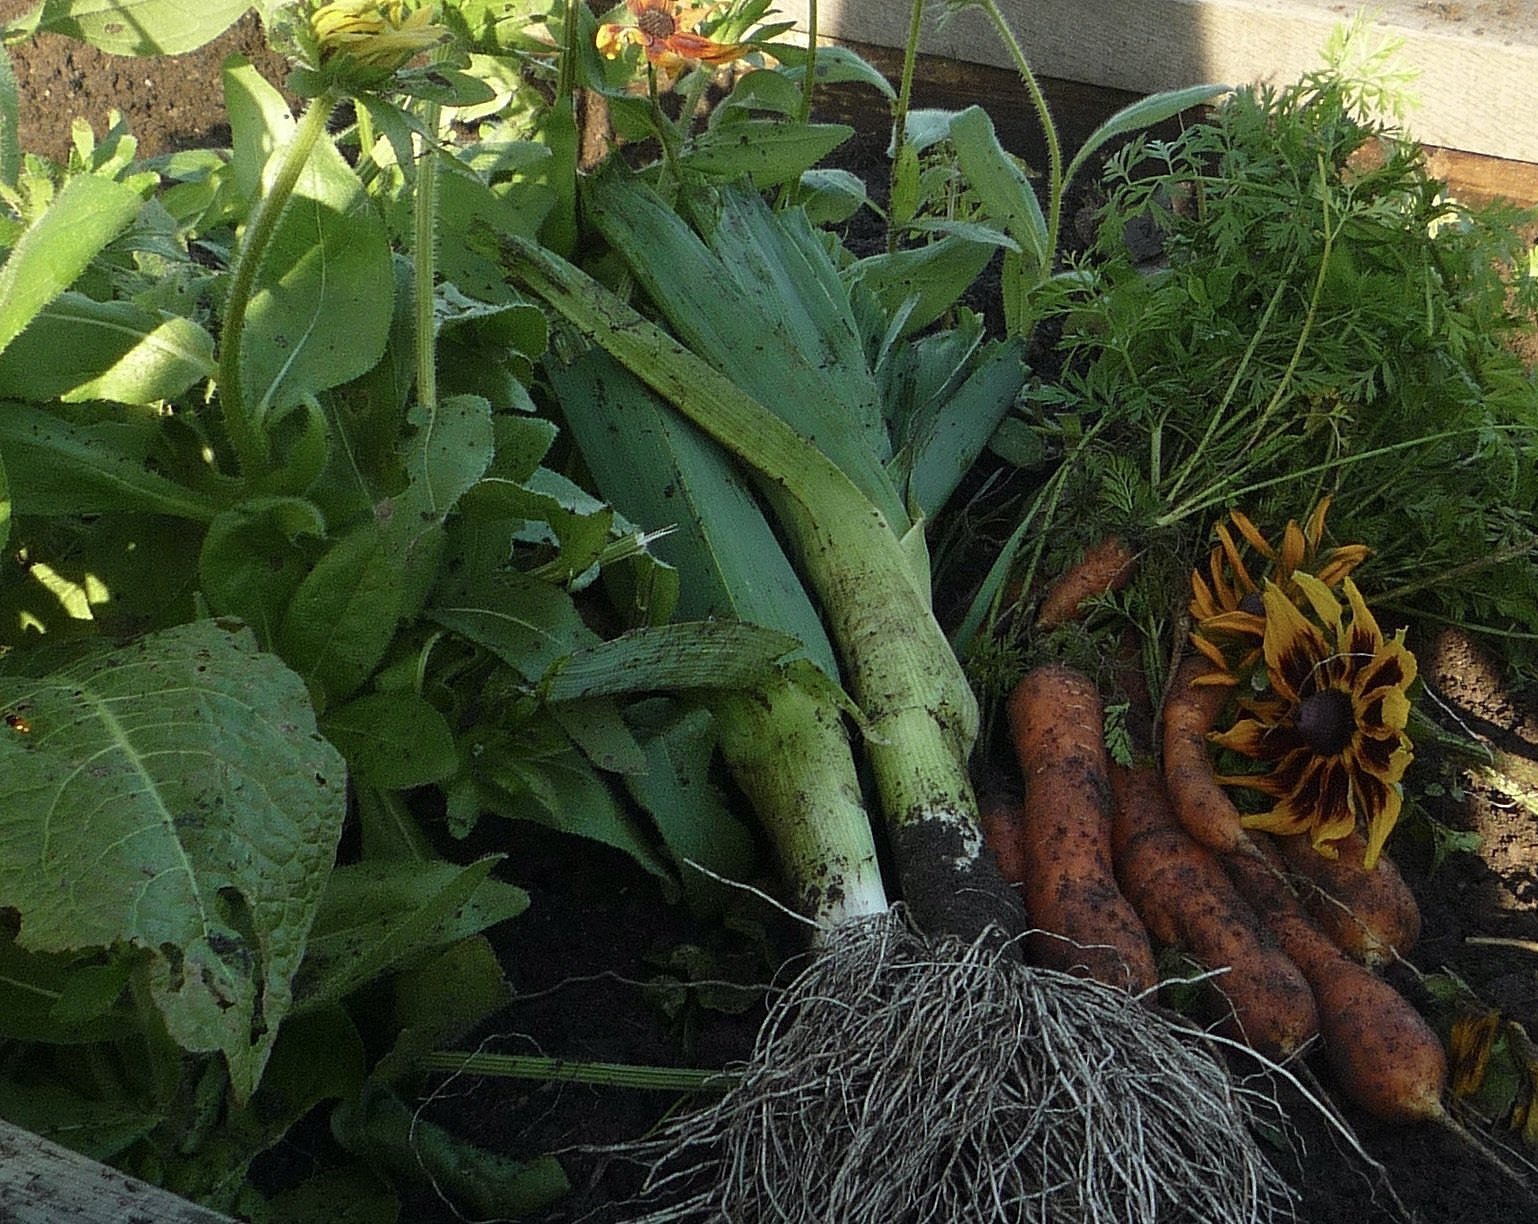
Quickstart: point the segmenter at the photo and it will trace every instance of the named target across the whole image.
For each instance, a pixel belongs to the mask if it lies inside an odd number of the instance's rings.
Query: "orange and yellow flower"
[[[342,57],[364,71],[386,75],[394,72],[419,53],[448,38],[451,32],[434,23],[431,6],[409,7],[398,0],[333,0],[313,10],[310,25],[323,61]]]
[[[608,58],[618,58],[630,45],[640,46],[649,64],[662,76],[672,79],[686,67],[699,63],[724,65],[741,58],[746,45],[735,43],[721,43],[699,34],[696,28],[713,8],[685,8],[670,0],[624,0],[633,20],[628,23],[604,23],[599,28],[595,39],[598,50]]]
[[[1215,528],[1220,544],[1211,552],[1205,577],[1199,568],[1192,573],[1192,599],[1188,608],[1196,629],[1192,644],[1215,664],[1215,671],[1208,679],[1214,683],[1237,684],[1239,675],[1259,662],[1266,625],[1260,582],[1270,580],[1298,605],[1303,598],[1294,579],[1298,573],[1309,573],[1330,588],[1338,586],[1369,554],[1366,545],[1349,543],[1320,552],[1330,497],[1319,502],[1301,527],[1295,519],[1287,523],[1280,546],[1274,546],[1240,510],[1231,511],[1230,519],[1241,540],[1249,545],[1266,565],[1258,582],[1246,563],[1244,547],[1222,523]]]
[[[1406,691],[1417,675],[1416,660],[1404,643],[1402,630],[1387,640],[1351,579],[1342,579],[1350,617],[1325,582],[1303,571],[1293,571],[1292,580],[1316,620],[1309,617],[1277,582],[1268,581],[1261,592],[1265,673],[1270,686],[1260,695],[1240,701],[1241,718],[1227,731],[1212,735],[1215,744],[1268,765],[1267,772],[1219,777],[1223,784],[1256,790],[1276,800],[1270,811],[1244,817],[1246,827],[1287,835],[1308,834],[1321,853],[1331,854],[1330,843],[1363,825],[1367,841],[1363,865],[1372,868],[1402,809],[1401,780],[1414,755],[1406,729],[1411,705]]]

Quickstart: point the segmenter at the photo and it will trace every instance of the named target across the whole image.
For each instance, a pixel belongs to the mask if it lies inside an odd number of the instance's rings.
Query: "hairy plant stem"
[[[416,401],[430,417],[437,413],[438,402],[436,371],[436,331],[434,310],[437,257],[436,226],[438,207],[438,153],[433,144],[437,140],[442,108],[437,100],[428,100],[422,105],[421,120],[426,133],[417,167],[417,180],[413,203],[413,271],[416,384]],[[448,48],[440,47],[432,54],[435,64],[448,59]]]
[[[798,118],[804,124],[810,122],[812,111],[815,86],[818,30],[818,7],[817,0],[808,0],[807,15],[807,58]]]
[[[910,111],[917,56],[917,49],[922,27],[922,18],[926,0],[914,0],[911,8],[909,25],[904,44],[904,53],[898,95],[894,109],[891,165],[894,179],[906,141],[906,121]],[[897,234],[888,222],[886,245],[889,253],[896,252]]]
[[[232,266],[229,291],[226,295],[218,370],[219,401],[224,425],[241,476],[249,482],[265,474],[270,464],[270,453],[259,413],[247,402],[241,370],[246,315],[257,277],[284,210],[311,155],[340,99],[329,90],[310,100],[281,156],[270,186],[256,201]]]

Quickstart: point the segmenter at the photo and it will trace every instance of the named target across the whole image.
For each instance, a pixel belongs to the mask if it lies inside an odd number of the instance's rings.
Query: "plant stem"
[[[807,21],[807,57],[798,119],[804,124],[809,123],[811,118],[815,85],[818,29],[818,0],[808,0]]]
[[[429,100],[423,104],[421,118],[426,134],[417,168],[416,190],[413,200],[413,265],[416,401],[432,419],[438,408],[436,372],[436,332],[434,310],[436,274],[436,224],[438,208],[438,153],[432,142],[437,140],[442,108],[437,100]],[[448,57],[448,48],[440,47],[432,54],[433,63],[444,62]]]
[[[219,398],[223,421],[241,476],[249,482],[265,473],[271,460],[259,413],[247,402],[241,374],[245,320],[256,279],[285,207],[312,152],[340,99],[329,91],[311,99],[280,159],[270,187],[259,197],[247,221],[245,233],[232,266],[230,287],[225,302],[218,373]]]
[[[897,100],[894,107],[891,167],[894,181],[906,141],[906,123],[911,107],[918,44],[921,33],[925,0],[913,0],[909,25],[904,45],[904,54]],[[896,250],[896,234],[889,221],[887,235],[887,249],[890,254]],[[889,183],[889,197],[894,183]]]
[[[423,1055],[421,1065],[426,1069],[505,1078],[587,1084],[678,1092],[705,1090],[724,1091],[738,1077],[730,1071],[661,1067],[601,1062],[574,1062],[555,1058],[438,1050]]]
[[[995,0],[977,0],[994,25],[1025,85],[1043,131],[1048,157],[1047,259],[1052,259],[1058,246],[1064,185],[1064,168],[1060,139],[1045,96],[1024,52]]]

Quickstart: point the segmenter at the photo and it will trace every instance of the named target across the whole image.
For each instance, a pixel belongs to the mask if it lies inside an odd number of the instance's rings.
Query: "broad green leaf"
[[[816,82],[819,86],[837,83],[861,83],[869,85],[889,99],[895,99],[896,91],[885,75],[851,48],[835,46],[818,46],[816,50],[815,69]],[[805,76],[805,66],[808,56],[806,49],[777,41],[773,46],[775,55],[786,66],[779,74],[795,82],[801,82]]]
[[[479,576],[473,583],[428,607],[426,616],[490,651],[531,683],[541,680],[552,666],[580,647],[597,642],[597,637],[585,624],[568,594],[562,589],[514,570]]]
[[[345,769],[338,753],[317,734],[304,686],[276,657],[257,652],[248,629],[203,620],[151,635],[118,649],[95,643],[75,652],[15,651],[0,664],[0,704],[24,717],[29,729],[0,737],[0,892],[21,917],[18,946],[47,953],[89,948],[135,948],[148,958],[147,987],[173,1039],[187,1050],[223,1052],[237,1101],[251,1097],[291,1000],[291,987],[332,863],[346,805]]]
[[[281,409],[319,391],[348,381],[369,371],[383,354],[393,312],[393,263],[385,228],[356,175],[328,138],[322,137],[310,156],[263,258],[247,313],[242,371],[251,405],[262,411]],[[225,93],[236,152],[237,175],[249,199],[259,190],[251,171],[266,153],[263,187],[296,124],[280,94],[247,63],[235,61],[224,68]]]
[[[802,643],[809,656],[830,676],[837,675],[837,664],[820,619],[758,503],[721,449],[643,386],[635,376],[599,349],[588,349],[566,365],[549,360],[544,370],[555,391],[568,426],[602,495],[628,519],[649,530],[670,529],[651,548],[680,573],[679,615],[687,620],[730,619],[782,630]]]
[[[863,179],[848,171],[831,168],[814,168],[801,175],[799,186],[795,199],[813,224],[819,226],[838,225],[852,217],[860,208],[871,202]]]
[[[1069,183],[1093,154],[1108,141],[1129,133],[1161,123],[1193,107],[1201,105],[1233,90],[1233,86],[1221,84],[1200,84],[1180,89],[1158,93],[1141,98],[1114,114],[1091,133],[1074,155],[1064,175],[1064,184]]]
[[[644,771],[647,767],[646,759],[624,718],[618,701],[602,697],[553,703],[547,708],[550,714],[595,767],[609,773],[632,774]]]
[[[697,173],[734,182],[749,178],[759,190],[792,181],[824,159],[831,152],[854,134],[854,128],[840,124],[810,124],[774,119],[733,119],[702,131],[680,159],[681,164]]]
[[[410,692],[380,692],[363,695],[327,713],[320,723],[322,732],[343,753],[353,774],[363,782],[388,790],[402,790],[441,781],[453,774],[458,766],[458,754],[450,728],[438,710],[420,695]]]
[[[992,245],[974,242],[953,234],[919,248],[869,256],[856,262],[843,273],[847,280],[872,292],[889,315],[896,315],[910,299],[914,303],[903,324],[902,336],[909,336],[932,323],[961,299],[989,262],[995,249]]]
[[[1049,267],[1054,256],[1046,222],[1033,187],[1015,159],[1006,152],[999,142],[991,117],[980,106],[971,106],[953,116],[950,123],[950,135],[956,151],[957,160],[971,190],[979,197],[985,218],[1000,224],[1037,266]]]
[[[400,1027],[393,1046],[372,1073],[385,1081],[417,1073],[420,1057],[435,1049],[447,1047],[513,1000],[513,993],[496,952],[487,937],[477,935],[453,944],[423,963],[400,973],[392,983],[393,1015]]]
[[[117,1040],[133,1027],[133,1018],[113,1008],[126,983],[129,970],[125,963],[95,964],[91,955],[26,952],[8,938],[0,942],[0,1034],[9,1039],[64,1044]]]
[[[41,217],[23,233],[0,268],[0,351],[4,351],[53,299],[70,286],[101,250],[129,225],[144,203],[138,190],[126,184],[97,175],[83,174],[69,179]]]
[[[216,615],[239,617],[254,629],[261,644],[270,649],[275,643],[290,601],[309,571],[313,547],[300,543],[305,536],[317,541],[325,535],[325,521],[314,504],[299,498],[259,498],[246,500],[220,513],[209,526],[199,555],[198,569],[203,595]]]
[[[383,658],[394,637],[402,605],[404,580],[397,555],[375,524],[366,522],[335,541],[295,589],[285,609],[277,637],[277,649],[287,662],[331,703],[347,696],[363,684]]]
[[[524,741],[509,744],[507,750],[488,753],[493,759],[479,761],[477,772],[494,786],[484,797],[488,808],[507,818],[535,821],[564,833],[595,840],[626,852],[647,870],[665,880],[672,879],[666,865],[589,761],[558,733],[529,744]]]
[[[164,1117],[148,1108],[137,1108],[130,1102],[82,1095],[58,1081],[40,1083],[33,1079],[23,1084],[0,1079],[0,1115],[9,1123],[53,1141],[94,1160],[109,1161],[163,1122]]]
[[[773,672],[775,665],[797,651],[800,642],[780,631],[734,621],[681,622],[636,630],[584,648],[561,660],[541,687],[546,700],[554,702],[654,691],[696,688],[739,688],[755,686]]]
[[[718,916],[731,902],[731,890],[691,864],[729,880],[749,880],[760,866],[751,833],[724,801],[720,789],[711,782],[716,743],[711,714],[700,708],[682,709],[666,701],[653,701],[635,710],[647,763],[646,771],[625,778],[627,787],[652,818],[677,865],[678,874],[692,909],[707,917]]]
[[[249,0],[211,0],[191,6],[182,0],[51,0],[46,6],[42,29],[75,37],[111,54],[143,56],[172,55],[194,50],[218,37],[252,7]]]
[[[103,400],[132,405],[147,405],[179,395],[198,380],[213,375],[213,338],[191,319],[149,310],[125,301],[98,302],[79,293],[65,292],[45,307],[0,356],[0,396],[39,402],[58,399],[68,402]]]
[[[115,425],[74,425],[33,406],[0,402],[0,453],[3,457],[15,514],[37,516],[145,511],[201,522],[210,521],[219,510],[211,498],[161,477],[146,466],[145,429],[131,431]]]
[[[383,974],[417,964],[436,951],[522,913],[529,901],[524,891],[490,877],[501,856],[487,856],[467,866],[436,860],[373,861],[335,868],[326,884],[324,897],[312,929],[303,967],[295,983],[295,1007],[304,1011],[340,1001],[357,988]]]

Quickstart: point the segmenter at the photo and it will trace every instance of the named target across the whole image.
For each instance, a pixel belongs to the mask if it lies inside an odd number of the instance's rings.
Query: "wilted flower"
[[[606,23],[600,26],[595,39],[598,50],[608,58],[618,58],[630,44],[641,46],[648,62],[665,78],[676,76],[687,65],[698,63],[717,65],[730,63],[741,57],[745,45],[717,42],[696,32],[697,25],[710,12],[710,8],[684,8],[670,0],[624,0],[634,23]]]
[[[1222,783],[1257,790],[1277,800],[1270,811],[1244,817],[1246,827],[1287,835],[1308,834],[1316,848],[1330,855],[1329,843],[1365,825],[1364,867],[1372,868],[1401,811],[1400,783],[1413,755],[1406,729],[1411,705],[1406,691],[1416,676],[1416,662],[1399,633],[1387,641],[1351,579],[1342,580],[1351,618],[1323,581],[1299,570],[1292,577],[1319,622],[1311,621],[1276,582],[1267,582],[1262,594],[1264,620],[1263,651],[1269,689],[1239,703],[1242,716],[1230,730],[1211,737],[1218,745],[1266,764],[1269,772],[1220,777]]]
[[[1259,582],[1250,572],[1239,542],[1222,523],[1215,530],[1220,542],[1210,555],[1205,578],[1199,569],[1192,572],[1193,595],[1189,610],[1196,629],[1192,644],[1214,663],[1217,672],[1208,678],[1213,682],[1237,683],[1238,674],[1259,661],[1266,623]],[[1234,528],[1269,567],[1260,577],[1275,583],[1296,605],[1303,599],[1293,576],[1306,571],[1329,587],[1335,587],[1365,559],[1369,551],[1364,544],[1347,544],[1320,553],[1326,515],[1332,499],[1325,497],[1315,507],[1302,527],[1293,519],[1287,523],[1280,546],[1273,546],[1246,515],[1236,509],[1229,515]]]
[[[333,0],[312,11],[310,23],[323,62],[344,58],[352,64],[371,73],[386,75],[399,69],[414,56],[447,38],[450,32],[444,27],[432,23],[433,11],[427,6],[410,8],[399,0]]]

